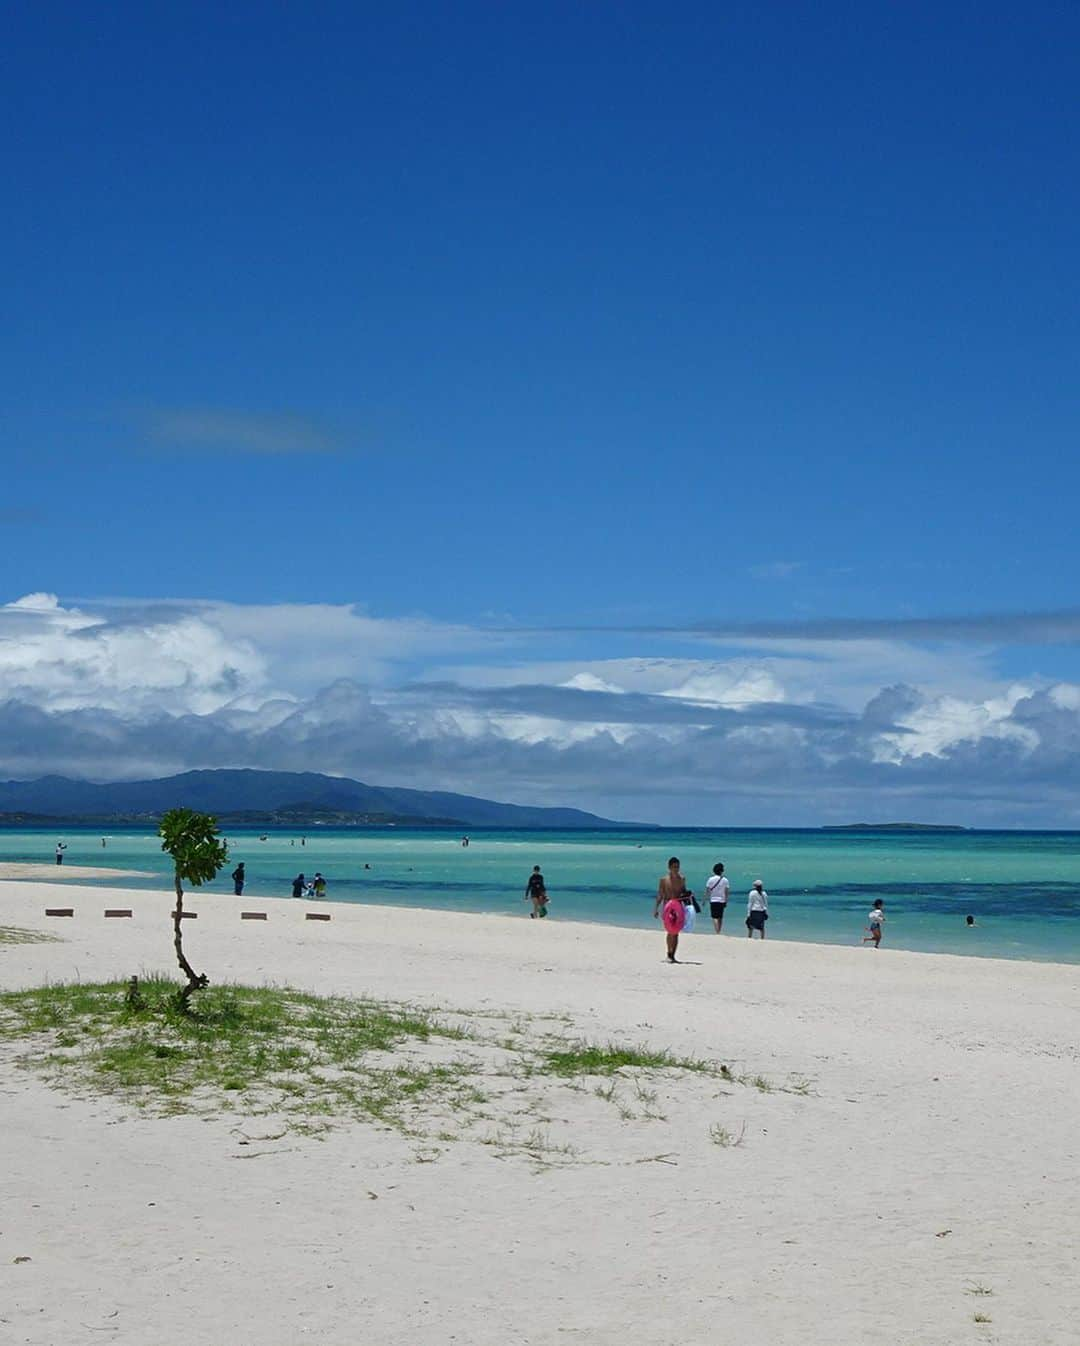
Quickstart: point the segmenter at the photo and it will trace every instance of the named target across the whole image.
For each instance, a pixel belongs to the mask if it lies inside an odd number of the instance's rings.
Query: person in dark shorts
[[[547,917],[547,897],[545,880],[539,866],[534,866],[533,871],[527,882],[523,900],[532,902],[533,909],[530,914],[532,919]]]
[[[55,861],[56,865],[62,865],[64,861],[64,851],[66,851],[67,847],[66,843],[58,842],[55,849]]]
[[[769,917],[767,894],[764,890],[762,880],[756,880],[753,885],[748,895],[748,903],[746,925],[749,938],[753,938],[754,930],[758,931],[761,939],[766,938],[765,924]]]
[[[245,882],[245,867],[244,862],[239,862],[231,877],[234,883],[234,894],[238,896],[242,895]]]
[[[724,864],[718,861],[713,867],[713,871],[706,885],[706,897],[709,902],[711,916],[716,934],[721,934],[724,915],[729,896],[730,885],[724,874]]]

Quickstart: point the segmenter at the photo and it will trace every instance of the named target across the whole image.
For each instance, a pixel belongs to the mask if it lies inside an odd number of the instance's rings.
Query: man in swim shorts
[[[676,856],[669,859],[667,872],[659,881],[654,910],[654,919],[662,918],[666,934],[667,961],[674,964],[679,960],[675,957],[680,933],[685,925],[685,909],[683,897],[686,887],[685,880],[681,873],[680,861]]]

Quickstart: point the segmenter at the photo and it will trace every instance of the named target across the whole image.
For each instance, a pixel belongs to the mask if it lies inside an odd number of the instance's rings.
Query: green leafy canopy
[[[216,818],[185,808],[175,808],[165,813],[160,821],[159,834],[162,838],[162,849],[172,856],[178,878],[193,886],[199,886],[213,879],[227,861],[227,846],[219,837]]]

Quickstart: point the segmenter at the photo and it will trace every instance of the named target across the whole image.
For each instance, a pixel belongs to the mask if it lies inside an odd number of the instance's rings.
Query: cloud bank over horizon
[[[990,826],[1080,826],[1080,683],[1038,675],[1007,678],[998,674],[994,630],[1028,640],[1067,641],[1080,625],[1070,614],[900,622],[782,624],[738,630],[715,624],[684,632],[674,652],[670,633],[626,635],[637,653],[616,653],[594,633],[560,643],[548,633],[432,622],[421,617],[377,618],[349,605],[113,600],[62,602],[53,594],[30,594],[0,607],[0,775],[17,779],[57,773],[102,780],[161,775],[202,766],[324,771],[379,783],[462,791],[523,803],[575,805],[613,816],[687,825],[809,825],[834,821],[908,819]]]

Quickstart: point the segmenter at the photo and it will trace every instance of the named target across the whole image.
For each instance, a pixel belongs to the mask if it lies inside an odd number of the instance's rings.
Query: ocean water
[[[769,939],[858,944],[874,897],[886,902],[885,947],[972,955],[1080,963],[1080,833],[967,832],[963,833],[833,832],[802,830],[518,832],[476,830],[467,849],[458,835],[439,830],[395,828],[344,830],[316,827],[304,834],[279,831],[234,830],[229,836],[230,863],[218,880],[193,896],[193,905],[233,889],[227,875],[241,858],[249,875],[245,896],[290,896],[293,876],[321,871],[329,885],[327,900],[523,916],[530,910],[521,897],[532,865],[542,865],[551,898],[551,918],[657,929],[652,913],[656,885],[670,855],[679,855],[690,886],[701,896],[714,861],[723,860],[733,890],[724,937],[745,937],[745,895],[754,879],[761,877],[770,896]],[[170,887],[169,862],[152,830],[110,831],[101,846],[101,831],[0,830],[0,861],[52,861],[56,840],[67,841],[66,863],[152,871],[155,878],[110,879],[105,884],[143,889]],[[690,939],[714,938],[706,906]],[[977,928],[966,928],[966,914],[975,915]]]

